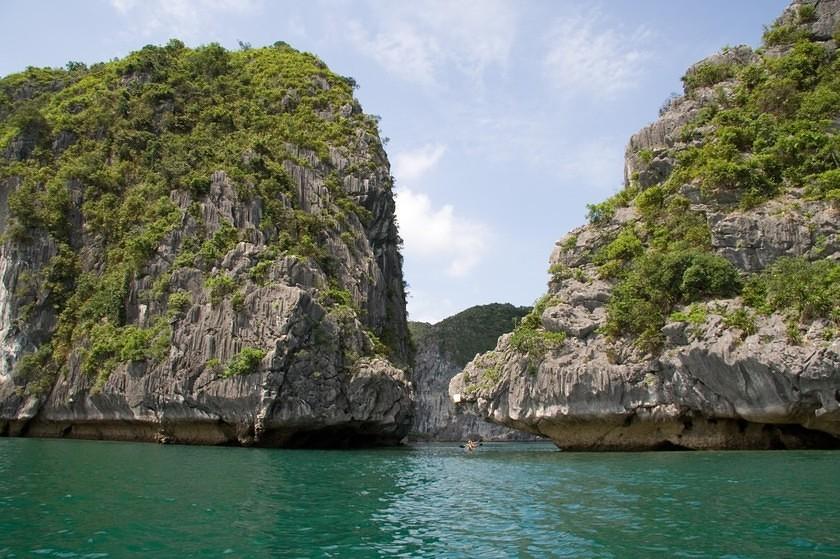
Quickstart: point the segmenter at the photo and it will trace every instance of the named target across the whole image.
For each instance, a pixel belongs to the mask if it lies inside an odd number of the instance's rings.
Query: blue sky
[[[493,302],[529,304],[546,290],[548,259],[555,240],[585,221],[585,205],[607,197],[622,187],[624,147],[631,133],[655,119],[659,108],[671,92],[680,90],[680,76],[690,64],[726,45],[758,44],[763,25],[773,22],[788,0],[716,0],[510,1],[494,0],[332,1],[284,2],[264,0],[4,0],[0,5],[0,76],[32,66],[63,66],[69,59],[89,63],[120,57],[147,44],[163,44],[174,36],[193,46],[215,41],[234,49],[240,40],[260,47],[282,39],[298,49],[316,53],[337,73],[354,77],[360,85],[357,95],[367,113],[379,114],[397,187],[398,217],[403,238],[410,319],[436,321],[472,305]]]

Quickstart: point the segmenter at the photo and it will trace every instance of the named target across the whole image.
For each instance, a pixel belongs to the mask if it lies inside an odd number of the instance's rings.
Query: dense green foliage
[[[744,301],[763,313],[780,312],[797,321],[806,321],[818,318],[829,319],[840,327],[840,262],[829,260],[822,260],[810,262],[801,258],[781,258],[761,273],[751,278],[744,291]]]
[[[608,306],[608,319],[604,332],[615,337],[626,334],[636,336],[638,344],[645,349],[654,350],[661,342],[660,330],[675,305],[688,303],[707,297],[723,297],[735,295],[740,287],[740,280],[736,270],[728,261],[718,256],[703,252],[661,252],[652,250],[645,253],[635,261],[626,276],[615,288]]]
[[[735,76],[735,66],[730,63],[711,63],[707,62],[698,65],[693,71],[683,77],[684,86],[687,92],[700,87],[706,87],[711,86]]]
[[[577,267],[570,267],[560,262],[552,264],[548,271],[551,275],[551,283],[557,283],[570,278],[574,278],[578,281],[585,282],[589,280],[589,278],[585,271]]]
[[[265,357],[266,353],[264,350],[251,347],[244,348],[230,360],[224,369],[222,376],[227,377],[249,374],[256,372],[261,361]]]
[[[211,303],[214,305],[218,305],[225,297],[233,293],[236,288],[236,283],[232,277],[226,274],[218,274],[208,277],[205,283],[205,287],[209,290]]]
[[[16,374],[21,380],[25,387],[20,391],[24,393],[36,395],[44,392],[49,389],[53,382],[56,370],[51,362],[53,347],[49,344],[43,344],[33,352],[25,355],[16,363]]]
[[[99,390],[117,365],[122,362],[157,360],[162,358],[169,352],[171,329],[165,317],[159,317],[150,328],[143,328],[132,325],[118,327],[109,321],[103,321],[95,324],[87,335],[89,344],[82,357],[82,372],[97,379],[93,390]]]
[[[638,193],[638,189],[635,184],[631,184],[630,187],[623,189],[603,202],[595,204],[587,204],[587,219],[592,224],[599,224],[607,222],[613,217],[617,209],[628,205]]]
[[[694,303],[687,307],[685,310],[672,313],[669,319],[673,321],[686,322],[695,329],[699,329],[706,321],[709,315],[708,309],[704,304]]]
[[[807,198],[825,200],[840,208],[840,138],[836,124],[840,115],[840,59],[837,54],[808,39],[806,31],[794,24],[771,28],[765,35],[766,45],[788,45],[781,55],[763,56],[751,64],[709,63],[699,64],[684,78],[686,95],[693,96],[698,88],[712,87],[724,80],[735,79],[725,87],[718,86],[713,98],[680,133],[684,142],[667,153],[677,160],[673,171],[665,181],[641,190],[633,176],[625,189],[603,203],[589,206],[589,221],[596,226],[609,223],[618,208],[634,204],[640,215],[639,223],[617,230],[610,241],[590,257],[602,277],[617,280],[609,305],[605,332],[614,337],[631,335],[642,349],[655,350],[661,343],[660,329],[676,305],[684,305],[709,298],[739,295],[744,281],[729,262],[713,254],[708,226],[702,213],[693,211],[681,190],[685,184],[699,185],[704,203],[724,209],[749,208],[792,188],[801,188]],[[837,282],[835,264],[826,262],[782,261],[760,276],[747,280],[746,301],[764,311],[784,311],[798,319],[837,317],[840,295],[830,286]],[[726,324],[747,333],[755,331],[753,314],[746,310],[725,315]],[[643,149],[636,155],[644,166],[657,154]],[[801,22],[813,17],[806,7],[797,17]],[[702,314],[697,309],[685,319],[699,320]]]
[[[666,186],[674,186],[690,180],[698,180],[706,197],[720,201],[735,197],[744,206],[752,206],[790,187],[806,187],[814,198],[840,200],[840,186],[837,182],[837,169],[840,164],[840,143],[835,122],[840,113],[840,59],[821,45],[801,38],[781,57],[763,57],[760,62],[738,68],[739,85],[731,94],[721,93],[717,102],[705,108],[699,118],[682,132],[687,139],[696,134],[697,126],[711,126],[701,145],[689,147],[680,152],[678,170]]]
[[[816,17],[816,6],[809,4],[804,4],[799,6],[793,21],[785,23],[777,23],[770,27],[765,29],[763,39],[766,46],[775,46],[788,45],[808,38],[807,30],[797,24],[808,23],[814,21]]]
[[[192,298],[189,292],[183,291],[177,291],[170,294],[168,298],[167,309],[168,307],[169,316],[174,318],[179,316],[189,308],[192,302]]]
[[[552,301],[551,296],[547,295],[537,300],[531,311],[520,320],[513,332],[510,339],[511,346],[520,352],[527,353],[529,362],[529,370],[535,371],[539,363],[548,351],[558,348],[566,339],[565,333],[549,331],[542,326],[541,317]]]
[[[261,231],[271,243],[249,276],[261,284],[272,259],[287,255],[310,259],[329,276],[336,266],[323,248],[327,233],[337,237],[346,220],[370,221],[370,212],[348,197],[341,186],[343,177],[335,173],[326,183],[334,204],[318,215],[302,211],[295,187],[283,167],[286,160],[310,167],[319,163],[301,157],[299,148],[312,150],[323,163],[332,149],[355,151],[361,138],[378,147],[376,120],[361,113],[353,97],[354,80],[332,74],[318,58],[279,43],[272,47],[230,52],[216,44],[189,50],[178,40],[161,47],[147,46],[121,60],[90,66],[74,63],[66,69],[34,68],[0,79],[0,181],[15,177],[19,185],[9,196],[10,221],[5,238],[24,243],[45,232],[56,244],[58,254],[34,281],[48,288],[50,303],[61,313],[48,361],[55,367],[64,365],[71,351],[81,347],[82,369],[104,379],[117,362],[160,357],[169,328],[131,326],[126,323],[126,299],[130,282],[148,273],[146,266],[164,239],[190,218],[197,224],[198,233],[181,240],[172,268],[193,267],[208,273],[246,233],[226,221],[215,232],[207,232],[199,203],[209,192],[212,172],[222,170],[231,178],[241,201],[259,200],[262,210]],[[176,318],[190,304],[183,294],[169,300],[167,271],[147,296]],[[242,295],[223,272],[206,279],[214,305],[230,295],[233,306],[242,306]],[[82,244],[89,248],[85,268],[77,251]],[[185,197],[191,201],[186,210],[174,201]],[[364,172],[361,168],[347,168],[343,173]]]
[[[340,287],[335,283],[331,283],[326,289],[322,290],[319,297],[323,305],[328,306],[335,306],[354,307],[353,299],[351,293],[347,290]]]
[[[433,325],[417,322],[410,322],[409,326],[412,337],[417,346],[432,341],[437,344],[442,352],[448,355],[452,362],[463,368],[476,354],[493,349],[499,336],[510,331],[514,323],[529,312],[531,308],[497,303],[472,307],[445,319]]]
[[[756,333],[757,329],[756,321],[755,317],[751,311],[743,307],[737,309],[724,315],[724,324],[728,327],[740,330],[743,338],[745,338]]]
[[[598,251],[593,257],[593,261],[601,265],[599,271],[602,276],[607,277],[615,277],[621,274],[622,268],[629,262],[644,252],[644,247],[633,228],[629,227],[623,229],[613,241]]]

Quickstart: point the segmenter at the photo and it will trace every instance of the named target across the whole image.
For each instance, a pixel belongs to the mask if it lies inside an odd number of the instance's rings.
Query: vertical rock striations
[[[58,436],[195,443],[318,446],[397,443],[409,430],[412,408],[410,384],[403,368],[410,358],[399,245],[388,162],[373,118],[363,114],[352,94],[354,81],[331,73],[319,59],[279,43],[269,48],[228,52],[215,44],[193,50],[174,40],[164,47],[147,47],[121,60],[89,67],[70,63],[67,70],[33,69],[0,80],[0,328],[0,432],[12,435]]]
[[[549,292],[513,332],[502,337],[495,349],[474,359],[450,384],[450,395],[466,409],[500,424],[549,437],[561,448],[591,450],[682,448],[787,448],[840,446],[840,135],[840,61],[837,50],[840,33],[840,0],[800,0],[792,3],[765,35],[763,47],[755,52],[747,47],[730,48],[691,67],[684,77],[685,94],[664,104],[659,119],[632,137],[626,150],[626,188],[612,199],[590,207],[589,223],[559,240],[551,256]]]
[[[457,413],[454,405],[448,397],[449,382],[476,354],[492,349],[500,335],[510,329],[513,323],[526,314],[531,309],[505,304],[490,304],[470,308],[433,325],[425,323],[413,322],[409,324],[416,347],[413,374],[416,390],[416,409],[411,431],[412,439],[436,441],[453,441],[469,439],[496,440],[513,440],[532,439],[533,435],[487,422],[474,415]]]

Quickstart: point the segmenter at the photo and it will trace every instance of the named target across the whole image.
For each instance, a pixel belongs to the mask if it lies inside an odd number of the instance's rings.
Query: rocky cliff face
[[[549,437],[561,448],[586,450],[839,447],[840,441],[840,185],[838,125],[840,114],[840,64],[837,56],[840,4],[837,0],[794,1],[765,35],[765,46],[756,53],[746,47],[728,49],[691,67],[684,78],[686,94],[665,103],[659,120],[632,137],[627,148],[625,189],[614,198],[590,208],[590,222],[559,240],[551,256],[549,292],[514,332],[502,337],[495,350],[475,358],[450,384],[451,397],[466,409],[496,423]]]
[[[492,349],[498,337],[509,329],[514,320],[518,320],[531,309],[524,307],[518,307],[508,304],[489,304],[470,308],[433,325],[425,323],[409,323],[416,347],[412,378],[415,383],[416,409],[410,435],[412,439],[432,441],[462,441],[466,439],[496,441],[533,439],[533,435],[487,422],[475,415],[458,413],[448,395],[449,381],[478,353]]]
[[[373,119],[363,114],[352,94],[353,80],[332,74],[319,59],[279,43],[270,48],[228,52],[214,44],[191,51],[175,40],[165,47],[148,47],[120,61],[85,68],[75,64],[64,70],[33,69],[0,80],[0,230],[0,434],[56,436],[193,443],[298,446],[337,446],[398,443],[409,429],[413,404],[405,366],[409,359],[403,283],[389,168]]]

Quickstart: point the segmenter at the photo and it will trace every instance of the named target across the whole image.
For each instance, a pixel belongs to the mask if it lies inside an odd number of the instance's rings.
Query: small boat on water
[[[479,441],[474,441],[469,438],[465,444],[460,445],[460,448],[463,448],[467,453],[471,453],[475,451],[479,447],[483,444]]]

